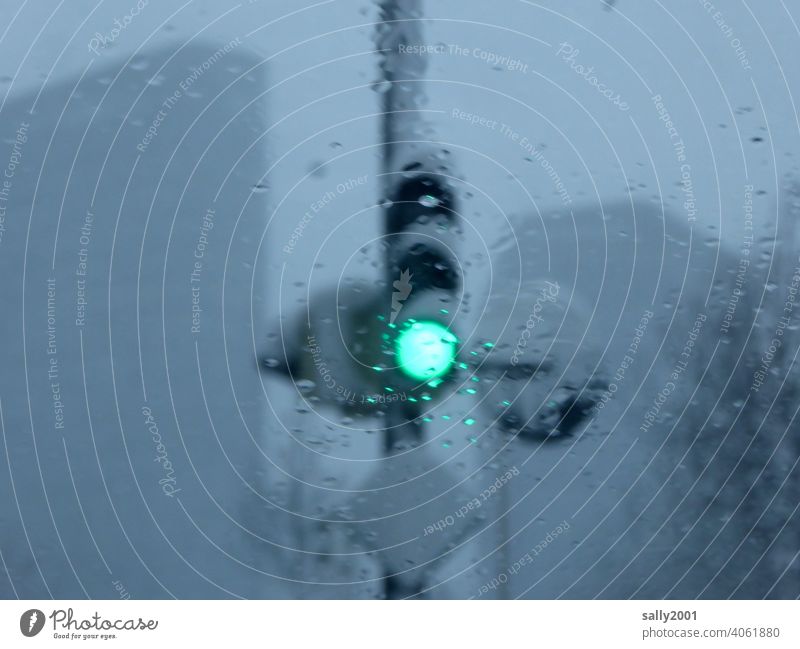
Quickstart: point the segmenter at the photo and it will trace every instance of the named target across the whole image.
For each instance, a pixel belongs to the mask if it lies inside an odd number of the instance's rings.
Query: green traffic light
[[[457,338],[448,328],[435,321],[416,321],[407,326],[398,333],[395,344],[396,357],[400,369],[408,376],[415,380],[425,381],[442,377],[448,373],[456,357],[457,345]]]

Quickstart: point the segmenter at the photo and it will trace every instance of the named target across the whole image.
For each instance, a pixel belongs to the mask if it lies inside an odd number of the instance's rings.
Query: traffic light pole
[[[381,5],[381,15],[377,26],[376,45],[381,57],[381,70],[383,78],[380,83],[384,88],[382,131],[383,141],[383,195],[393,199],[397,197],[405,169],[421,163],[417,160],[419,153],[413,134],[419,133],[423,122],[418,111],[424,74],[427,66],[425,57],[404,55],[401,45],[421,42],[422,32],[419,20],[422,15],[421,0],[385,0]],[[386,455],[390,455],[397,447],[418,443],[422,435],[421,424],[415,421],[416,417],[404,407],[393,407],[387,411],[384,445]],[[393,276],[391,259],[386,260],[387,286],[392,286],[397,278]],[[391,257],[390,242],[386,254]],[[388,231],[388,208],[385,219]]]
[[[382,416],[383,460],[366,479],[351,513],[358,521],[364,545],[374,551],[384,575],[384,596],[388,599],[416,597],[430,586],[430,570],[473,529],[467,519],[427,538],[385,547],[385,539],[404,538],[408,530],[421,530],[459,509],[470,497],[463,478],[441,463],[433,446],[423,447],[425,421],[432,421],[429,411],[437,399],[451,394],[457,378],[458,352],[457,320],[463,295],[463,275],[454,251],[461,246],[462,233],[452,181],[456,175],[449,165],[449,152],[432,140],[424,114],[426,60],[410,46],[423,44],[421,0],[383,0],[376,35],[383,77],[377,85],[383,102],[382,136],[383,144],[382,193],[386,290],[378,290],[361,305],[350,304],[341,329],[327,326],[323,313],[338,313],[338,293],[326,294],[316,316],[305,318],[309,335],[270,355],[271,365],[296,382],[303,381],[320,401],[348,412],[354,406],[321,387],[316,365],[318,355],[341,385],[360,386],[361,394],[393,395],[401,398],[368,400],[372,406],[361,409]],[[484,545],[482,555],[496,557],[494,532],[487,530],[469,543],[473,550]]]
[[[383,159],[385,175],[385,194],[391,195],[396,177],[394,172],[401,172],[409,164],[420,163],[414,158],[420,156],[412,134],[420,134],[423,123],[420,114],[420,102],[423,97],[423,85],[427,64],[426,56],[412,55],[403,51],[406,45],[422,43],[422,31],[421,27],[422,7],[421,0],[384,0],[381,5],[381,11],[376,34],[376,47],[381,57],[381,66],[382,79],[379,85],[384,88],[383,115]]]

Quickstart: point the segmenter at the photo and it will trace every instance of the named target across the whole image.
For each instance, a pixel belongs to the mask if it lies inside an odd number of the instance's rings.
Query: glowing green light
[[[470,426],[474,424],[476,420],[472,418],[468,418],[464,420],[465,425]]]
[[[445,376],[450,369],[455,359],[456,354],[457,338],[444,326],[434,321],[418,321],[405,328],[399,333],[395,343],[398,365],[405,374],[416,380],[431,380]]]

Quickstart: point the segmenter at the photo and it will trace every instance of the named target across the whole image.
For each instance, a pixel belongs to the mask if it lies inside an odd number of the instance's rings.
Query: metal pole
[[[423,110],[426,100],[424,85],[427,63],[426,56],[407,52],[405,47],[424,44],[422,25],[422,0],[385,0],[381,6],[381,21],[377,29],[376,44],[381,54],[382,79],[378,85],[383,97],[383,150],[384,196],[388,199],[384,217],[386,238],[386,279],[389,287],[404,274],[412,273],[413,289],[406,312],[434,319],[448,302],[455,303],[461,284],[457,261],[451,257],[457,244],[459,222],[449,178],[454,175],[439,145],[430,141]],[[395,403],[387,409],[384,436],[384,451],[387,458],[418,445],[423,441],[422,402]],[[419,584],[419,576],[386,578],[386,598],[410,598],[427,584]],[[410,475],[415,472],[415,463],[419,462],[414,453],[407,453]]]

